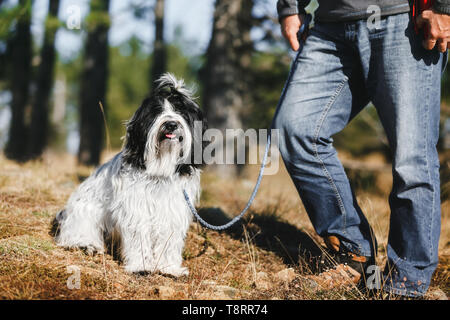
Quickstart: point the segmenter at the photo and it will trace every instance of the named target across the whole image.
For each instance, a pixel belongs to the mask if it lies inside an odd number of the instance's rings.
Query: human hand
[[[428,50],[432,50],[436,45],[440,52],[445,52],[450,46],[450,15],[446,14],[442,14],[437,12],[433,10],[424,10],[416,19],[416,21],[418,28],[424,28],[427,38],[423,40],[423,44],[424,48]]]
[[[305,20],[305,16],[302,14],[298,15],[297,14],[293,15],[287,16],[281,19],[281,30],[284,37],[288,40],[291,47],[294,51],[298,51],[300,46],[299,41],[297,37],[297,34]]]

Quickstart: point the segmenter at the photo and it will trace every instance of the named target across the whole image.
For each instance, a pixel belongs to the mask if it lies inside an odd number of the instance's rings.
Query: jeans
[[[321,236],[336,235],[346,249],[356,254],[373,257],[376,253],[376,241],[368,222],[357,202],[343,167],[333,146],[332,136],[341,131],[370,101],[374,104],[387,136],[392,154],[393,187],[389,199],[391,212],[384,282],[383,289],[400,295],[421,296],[426,292],[438,262],[438,244],[440,233],[440,191],[438,154],[436,148],[439,132],[441,74],[446,56],[435,49],[428,51],[422,48],[420,35],[415,34],[409,13],[383,17],[376,29],[369,26],[365,20],[331,23],[318,23],[312,28],[303,48],[294,61],[274,119],[274,127],[279,129],[280,139],[279,148],[286,167],[296,187],[316,232]]]

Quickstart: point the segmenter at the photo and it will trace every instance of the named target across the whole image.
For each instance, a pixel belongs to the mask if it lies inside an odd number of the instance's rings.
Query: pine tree
[[[110,0],[91,0],[90,13],[87,19],[87,24],[88,32],[83,60],[83,68],[81,78],[80,105],[80,144],[78,154],[78,162],[85,165],[97,165],[100,160],[100,156],[103,144],[104,120],[104,112],[107,107],[105,102],[108,74],[108,34],[110,23],[109,14],[108,16]]]
[[[39,157],[42,153],[47,144],[49,127],[49,106],[51,91],[54,79],[55,51],[55,36],[60,23],[57,18],[60,0],[49,0],[49,11],[45,28],[44,40],[40,56],[40,64],[38,69],[36,85],[36,92],[32,109],[29,144],[28,145],[28,156],[31,158]]]

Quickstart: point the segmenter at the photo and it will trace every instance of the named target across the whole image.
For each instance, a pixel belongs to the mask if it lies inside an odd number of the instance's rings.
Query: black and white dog
[[[70,197],[64,209],[55,218],[58,228],[55,239],[58,246],[83,248],[90,252],[104,252],[104,239],[111,238],[119,241],[121,258],[127,272],[159,272],[176,276],[188,275],[188,271],[182,264],[182,253],[185,237],[192,218],[191,213],[184,199],[183,190],[187,192],[190,198],[198,201],[200,190],[200,165],[192,161],[194,144],[201,143],[194,133],[194,122],[201,123],[202,135],[206,127],[206,122],[199,107],[193,100],[191,92],[184,86],[183,80],[178,80],[170,74],[165,74],[159,79],[157,87],[153,95],[145,100],[127,124],[126,137],[123,150],[112,159],[97,169],[90,177],[86,179]]]

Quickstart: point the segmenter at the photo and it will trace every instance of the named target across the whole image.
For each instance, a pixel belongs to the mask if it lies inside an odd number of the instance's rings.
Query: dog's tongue
[[[169,133],[165,134],[166,137],[170,139],[174,138],[177,136],[174,134],[170,134]]]

